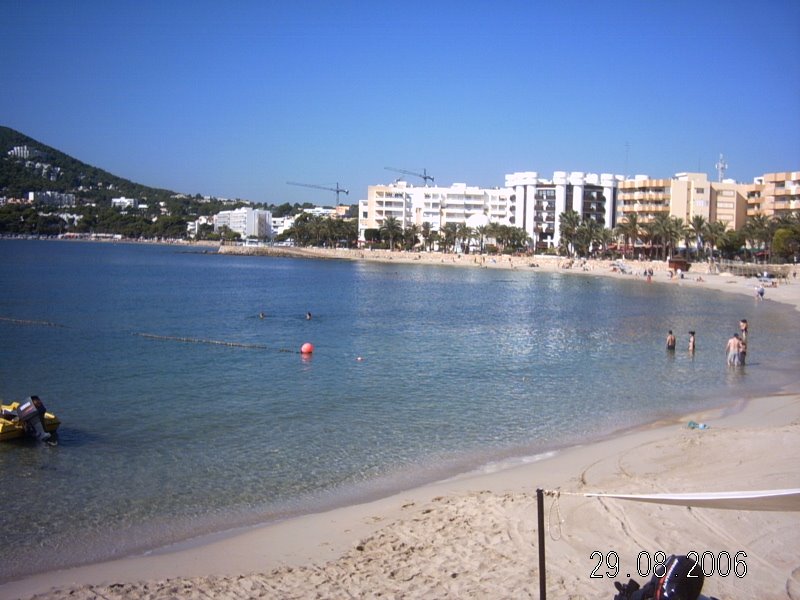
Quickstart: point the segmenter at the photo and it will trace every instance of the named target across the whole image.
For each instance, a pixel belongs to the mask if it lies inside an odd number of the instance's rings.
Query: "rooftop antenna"
[[[719,159],[715,166],[717,170],[718,178],[718,182],[722,182],[724,178],[728,165],[724,158],[723,154],[720,154]]]

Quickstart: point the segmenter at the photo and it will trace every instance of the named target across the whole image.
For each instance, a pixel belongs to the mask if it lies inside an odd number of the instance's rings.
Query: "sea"
[[[0,397],[6,403],[36,394],[63,422],[53,445],[27,440],[0,444],[0,583],[49,570],[145,552],[202,536],[372,499],[467,472],[503,468],[646,424],[780,390],[796,380],[798,313],[776,302],[671,284],[569,273],[226,255],[190,246],[0,239]],[[727,368],[724,347],[743,317],[750,325],[747,366]],[[664,341],[670,328],[678,337],[678,350],[668,354]],[[689,330],[697,331],[697,352],[687,352]],[[299,353],[305,342],[315,347],[311,355]]]

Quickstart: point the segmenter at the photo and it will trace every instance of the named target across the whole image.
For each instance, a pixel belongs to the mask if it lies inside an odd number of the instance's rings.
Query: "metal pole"
[[[544,519],[544,490],[537,487],[537,502],[538,524],[539,560],[539,578],[540,600],[546,600],[546,575]]]

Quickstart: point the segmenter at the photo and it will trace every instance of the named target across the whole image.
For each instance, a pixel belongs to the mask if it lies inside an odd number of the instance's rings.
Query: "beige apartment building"
[[[643,174],[619,183],[617,199],[617,223],[635,213],[640,223],[651,222],[659,213],[682,219],[688,225],[694,216],[701,216],[708,222],[718,221],[725,222],[730,229],[739,229],[744,225],[748,214],[747,191],[746,186],[730,180],[719,182],[711,182],[705,173],[678,173],[672,179],[651,179]]]
[[[800,171],[769,173],[755,179],[753,183],[744,186],[744,192],[747,202],[747,216],[764,215],[768,217],[779,217],[800,212]]]

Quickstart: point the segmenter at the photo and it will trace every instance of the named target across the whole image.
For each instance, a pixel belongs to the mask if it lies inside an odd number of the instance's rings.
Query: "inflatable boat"
[[[60,420],[53,414],[47,411],[43,403],[38,396],[32,396],[22,402],[13,402],[8,405],[4,404],[0,405],[0,442],[28,436],[42,441],[48,440],[60,425]]]

